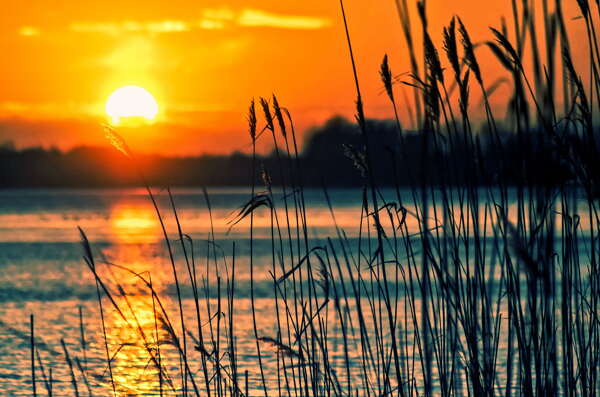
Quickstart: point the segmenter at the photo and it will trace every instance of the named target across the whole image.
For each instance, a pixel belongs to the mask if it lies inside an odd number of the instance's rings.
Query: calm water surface
[[[178,318],[172,269],[159,221],[151,202],[143,189],[121,190],[13,190],[0,192],[0,395],[31,395],[29,335],[29,316],[34,313],[37,341],[46,374],[52,366],[55,395],[72,395],[69,371],[65,363],[61,339],[90,375],[88,381],[101,394],[107,391],[106,362],[95,280],[85,263],[78,226],[88,235],[97,263],[114,263],[141,274],[151,274],[153,284],[173,318]],[[216,310],[216,270],[206,268],[206,254],[214,255],[207,242],[213,229],[221,264],[231,264],[235,240],[236,280],[235,324],[240,362],[254,365],[256,358],[249,297],[249,222],[245,220],[231,228],[236,212],[250,198],[250,191],[243,189],[224,188],[209,190],[212,220],[202,190],[176,190],[174,199],[184,232],[193,239],[193,253],[198,263],[198,278],[205,277],[213,287],[208,292],[211,310]],[[105,322],[112,353],[118,350],[113,362],[114,376],[123,394],[158,394],[156,376],[148,362],[138,336],[121,316],[105,302]],[[269,213],[262,209],[255,217],[256,306],[259,334],[275,337],[274,302],[272,298],[272,280],[267,272],[271,267],[271,225]],[[144,285],[133,275],[115,267],[103,266],[101,272],[108,282],[118,281],[128,296],[128,302],[123,303],[125,315],[151,333],[155,326],[153,306]],[[186,328],[197,329],[194,301],[180,244],[174,215],[166,192],[157,191],[157,200],[172,243],[181,280]],[[310,226],[309,232],[315,243],[335,234],[325,197],[320,191],[308,191],[306,196]],[[330,191],[339,225],[346,228],[349,235],[358,233],[356,219],[360,217],[361,192],[353,190]],[[87,345],[85,359],[81,345],[79,309],[82,313]],[[267,367],[273,371],[274,349],[267,348],[262,352]],[[259,377],[254,366],[249,373],[250,389],[258,388]],[[174,358],[171,371],[176,374],[180,365]],[[80,379],[79,389],[85,389],[85,379]],[[167,345],[162,353],[167,357],[170,349]]]
[[[29,316],[35,314],[36,341],[46,377],[51,367],[54,384],[54,395],[72,395],[70,372],[65,362],[61,338],[74,360],[74,366],[81,367],[88,375],[86,380],[78,372],[80,392],[87,389],[86,381],[98,396],[111,391],[95,281],[84,259],[78,226],[84,230],[90,240],[99,271],[107,286],[127,298],[119,300],[122,316],[104,299],[104,317],[114,376],[119,395],[160,395],[157,376],[145,350],[153,341],[142,341],[134,328],[141,328],[159,342],[167,373],[172,374],[173,390],[181,387],[180,364],[168,333],[154,314],[157,304],[148,293],[148,289],[134,273],[149,276],[177,330],[181,329],[172,267],[158,218],[145,190],[17,190],[0,192],[0,395],[31,395]],[[250,191],[242,189],[211,189],[209,193],[212,217],[201,190],[174,190],[174,200],[186,239],[188,259],[193,255],[197,266],[197,280],[207,280],[208,289],[202,288],[202,321],[208,321],[208,313],[216,313],[219,305],[217,279],[221,280],[221,295],[226,297],[226,278],[235,275],[233,311],[240,377],[248,370],[248,386],[256,395],[261,393],[260,374],[256,366],[256,345],[251,317],[249,259],[250,250],[248,218],[232,227],[236,214],[250,196]],[[261,208],[254,220],[255,293],[258,332],[260,336],[276,337],[275,301],[273,301],[271,219],[269,211]],[[197,342],[197,316],[187,267],[168,195],[163,191],[157,191],[157,199],[174,252],[183,301],[184,322],[192,335],[186,337],[186,347],[195,354],[193,347]],[[360,232],[362,192],[358,190],[334,190],[329,192],[337,224],[352,243]],[[317,190],[308,190],[306,196],[308,225],[311,246],[326,245],[328,236],[335,242],[336,231],[324,194]],[[328,331],[330,361],[343,367],[342,333],[334,327]],[[266,343],[262,350],[267,380],[276,388],[277,350]],[[410,213],[406,220],[409,232],[418,232],[418,223]],[[353,354],[353,374],[361,371],[360,353]],[[287,230],[286,216],[280,211],[277,218],[282,230]],[[86,347],[81,347],[80,311],[82,316]],[[297,231],[293,213],[289,229],[293,236]],[[356,343],[360,335],[348,335],[350,344]],[[278,193],[276,206],[282,208],[282,196]],[[38,368],[38,391],[42,387]],[[213,231],[215,244],[208,243]],[[197,366],[190,369],[195,373],[201,369]],[[224,318],[220,327],[228,327]],[[332,309],[326,316],[336,316]],[[394,193],[389,191],[383,194],[392,197]],[[211,327],[203,324],[206,333]]]

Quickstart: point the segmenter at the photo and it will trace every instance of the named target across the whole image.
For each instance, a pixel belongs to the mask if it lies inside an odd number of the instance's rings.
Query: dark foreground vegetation
[[[167,312],[148,275],[134,274],[153,303],[155,327],[149,330],[137,326],[136,313],[127,311],[131,298],[117,282],[110,283],[101,270],[117,265],[98,262],[82,230],[85,261],[96,280],[100,313],[116,310],[137,340],[156,379],[156,393],[167,394],[174,390],[184,395],[393,396],[597,396],[600,391],[600,224],[597,196],[599,150],[592,123],[600,105],[600,51],[595,33],[599,3],[577,0],[580,19],[564,19],[561,0],[535,2],[540,15],[533,13],[531,1],[513,1],[512,20],[491,30],[489,40],[478,46],[458,17],[448,22],[438,49],[429,33],[424,2],[417,2],[420,20],[410,20],[405,0],[395,0],[413,70],[406,80],[414,90],[413,104],[400,103],[387,57],[382,61],[381,76],[392,108],[411,106],[419,127],[417,136],[404,133],[399,120],[378,126],[365,118],[356,69],[357,132],[344,150],[325,151],[332,137],[318,134],[300,157],[290,115],[272,98],[251,104],[248,114],[250,140],[269,139],[277,145],[276,154],[267,160],[254,156],[240,159],[240,178],[250,172],[251,196],[238,215],[250,222],[250,286],[253,327],[252,344],[254,386],[249,390],[246,374],[240,370],[234,311],[236,277],[235,246],[217,250],[213,234],[207,242],[192,242],[185,234],[185,219],[178,219],[178,230],[163,231],[177,289],[176,310]],[[305,213],[304,186],[321,182],[314,169],[325,175],[344,158],[350,158],[358,175],[347,179],[362,185],[362,215],[355,220],[360,234],[351,240],[341,228],[315,245],[309,237],[310,220]],[[258,210],[269,215],[271,231],[274,331],[268,334],[256,324],[254,289],[254,221]],[[65,365],[70,368],[73,390],[92,379],[109,394],[123,392],[112,357],[126,347],[110,345],[102,315],[107,371],[95,378],[72,364],[71,357],[85,355],[85,344],[64,346]],[[507,117],[501,121],[511,136],[506,136],[487,99],[485,73],[478,64],[485,48],[503,66],[511,83]],[[586,24],[589,55],[580,71],[572,63],[568,31],[572,23]],[[473,129],[471,96],[484,97],[486,140]],[[196,321],[185,323],[179,284],[192,286]],[[38,390],[53,388],[44,369],[32,337],[32,374],[38,374]],[[114,131],[108,132],[110,140],[125,155],[124,164],[148,173]],[[397,188],[393,199],[380,193],[385,158],[396,160],[385,172],[385,182]],[[177,184],[179,176],[196,170],[184,166],[163,176],[165,183]],[[183,252],[185,272],[177,272],[173,251]],[[167,370],[167,350],[176,357],[178,370]],[[200,243],[209,251],[203,259],[191,253]],[[277,199],[272,192],[273,181],[279,181],[284,194]],[[176,213],[176,205],[166,209],[156,207],[157,216]],[[264,376],[269,365],[277,365],[275,379]],[[266,360],[264,351],[275,346],[275,359]],[[416,47],[423,47],[424,63],[419,63]],[[209,300],[209,290],[218,291],[218,299]],[[352,129],[339,120],[336,130]],[[216,284],[203,275],[218,274]],[[347,36],[353,66],[355,58]]]

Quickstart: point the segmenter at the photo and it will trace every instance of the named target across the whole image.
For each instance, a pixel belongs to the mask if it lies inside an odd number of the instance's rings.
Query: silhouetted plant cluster
[[[430,35],[425,1],[417,1],[418,27],[411,18],[406,0],[395,0],[411,66],[408,78],[397,80],[386,56],[379,72],[395,115],[399,106],[410,106],[419,133],[405,132],[398,117],[390,123],[367,120],[343,0],[340,4],[356,91],[356,126],[336,118],[311,137],[303,154],[299,154],[292,117],[274,98],[250,102],[247,118],[253,156],[244,159],[251,195],[230,222],[233,228],[243,220],[249,222],[249,260],[252,326],[251,337],[253,389],[248,388],[248,372],[241,373],[235,315],[236,249],[219,248],[213,230],[206,241],[195,242],[185,234],[185,219],[179,220],[173,197],[167,210],[177,221],[176,239],[170,238],[162,221],[166,211],[157,206],[151,187],[145,185],[161,224],[177,290],[177,301],[172,320],[146,274],[137,274],[154,306],[155,331],[135,326],[136,314],[126,315],[122,308],[132,306],[118,279],[109,285],[97,269],[115,265],[98,263],[82,230],[85,260],[96,281],[100,313],[115,309],[143,348],[163,394],[231,396],[263,395],[294,396],[596,396],[600,391],[600,218],[598,214],[598,140],[592,122],[600,107],[600,51],[595,33],[599,2],[577,1],[580,18],[567,22],[562,13],[562,1],[541,1],[541,15],[536,14],[531,0],[512,1],[512,19],[489,33],[493,40],[482,44],[471,38],[467,27],[455,16],[443,30],[441,49]],[[328,187],[347,183],[360,185],[361,213],[356,216],[356,235],[350,235],[337,223],[335,203],[327,199],[335,235],[312,239],[305,195],[306,185],[321,184],[328,198]],[[258,214],[268,221],[274,328],[262,329],[258,326],[255,292],[255,221]],[[489,103],[488,81],[478,59],[486,46],[510,76],[509,115],[500,122]],[[568,30],[568,23],[585,23],[588,53],[583,70],[577,71],[571,58]],[[110,371],[112,357],[120,351],[110,346],[104,333],[108,370],[98,382],[116,395],[122,387]],[[195,321],[185,323],[179,284],[192,285]],[[485,112],[483,126],[476,128],[472,116],[472,96],[481,96]],[[64,355],[76,394],[78,379],[89,379],[85,370],[76,370],[65,345]],[[265,159],[256,155],[256,141],[266,139],[273,141],[274,153]],[[126,158],[144,182],[152,172],[130,154]],[[412,88],[412,102],[402,104],[395,94],[399,83]],[[173,250],[182,251],[185,272],[178,273]],[[192,255],[199,243],[207,246],[205,259]],[[36,375],[36,346],[32,336],[32,376]],[[180,365],[165,365],[167,348]],[[272,379],[265,375],[269,366],[277,368]],[[274,194],[274,183],[281,185],[281,194]],[[216,274],[217,282],[211,285],[208,274]],[[111,130],[111,141],[121,142]],[[266,348],[276,352],[267,357]]]

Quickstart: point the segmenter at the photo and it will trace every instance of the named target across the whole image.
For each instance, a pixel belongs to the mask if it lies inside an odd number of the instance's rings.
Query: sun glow
[[[110,117],[113,124],[119,124],[124,120],[130,119],[139,120],[153,121],[158,113],[158,104],[152,94],[142,87],[130,85],[119,88],[110,95],[106,103],[105,113]]]
[[[130,243],[137,243],[144,242],[148,243],[157,241],[160,237],[159,230],[159,224],[151,207],[145,206],[124,205],[113,208],[110,221],[113,234],[119,242]]]

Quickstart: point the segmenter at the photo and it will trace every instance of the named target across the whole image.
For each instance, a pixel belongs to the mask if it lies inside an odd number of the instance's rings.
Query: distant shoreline
[[[310,133],[301,153],[287,153],[281,142],[278,151],[257,157],[256,174],[252,176],[253,162],[251,154],[236,152],[229,155],[203,155],[196,157],[167,157],[163,155],[137,155],[134,162],[112,147],[80,147],[64,152],[56,149],[30,148],[19,150],[8,144],[0,146],[0,189],[15,188],[116,188],[143,186],[138,169],[150,185],[177,187],[249,186],[254,182],[258,186],[265,186],[265,175],[272,186],[299,184],[308,187],[361,187],[365,185],[364,141],[356,125],[341,117],[334,117]],[[553,186],[570,183],[575,176],[548,139],[539,144],[539,133],[534,130],[521,137],[510,131],[500,131],[499,135],[504,147],[501,152],[485,130],[477,134],[480,146],[479,160],[459,146],[426,149],[422,133],[398,132],[397,125],[392,120],[368,120],[374,156],[372,165],[374,179],[378,186],[413,186],[425,177],[428,186],[474,186],[515,185],[519,184]]]

